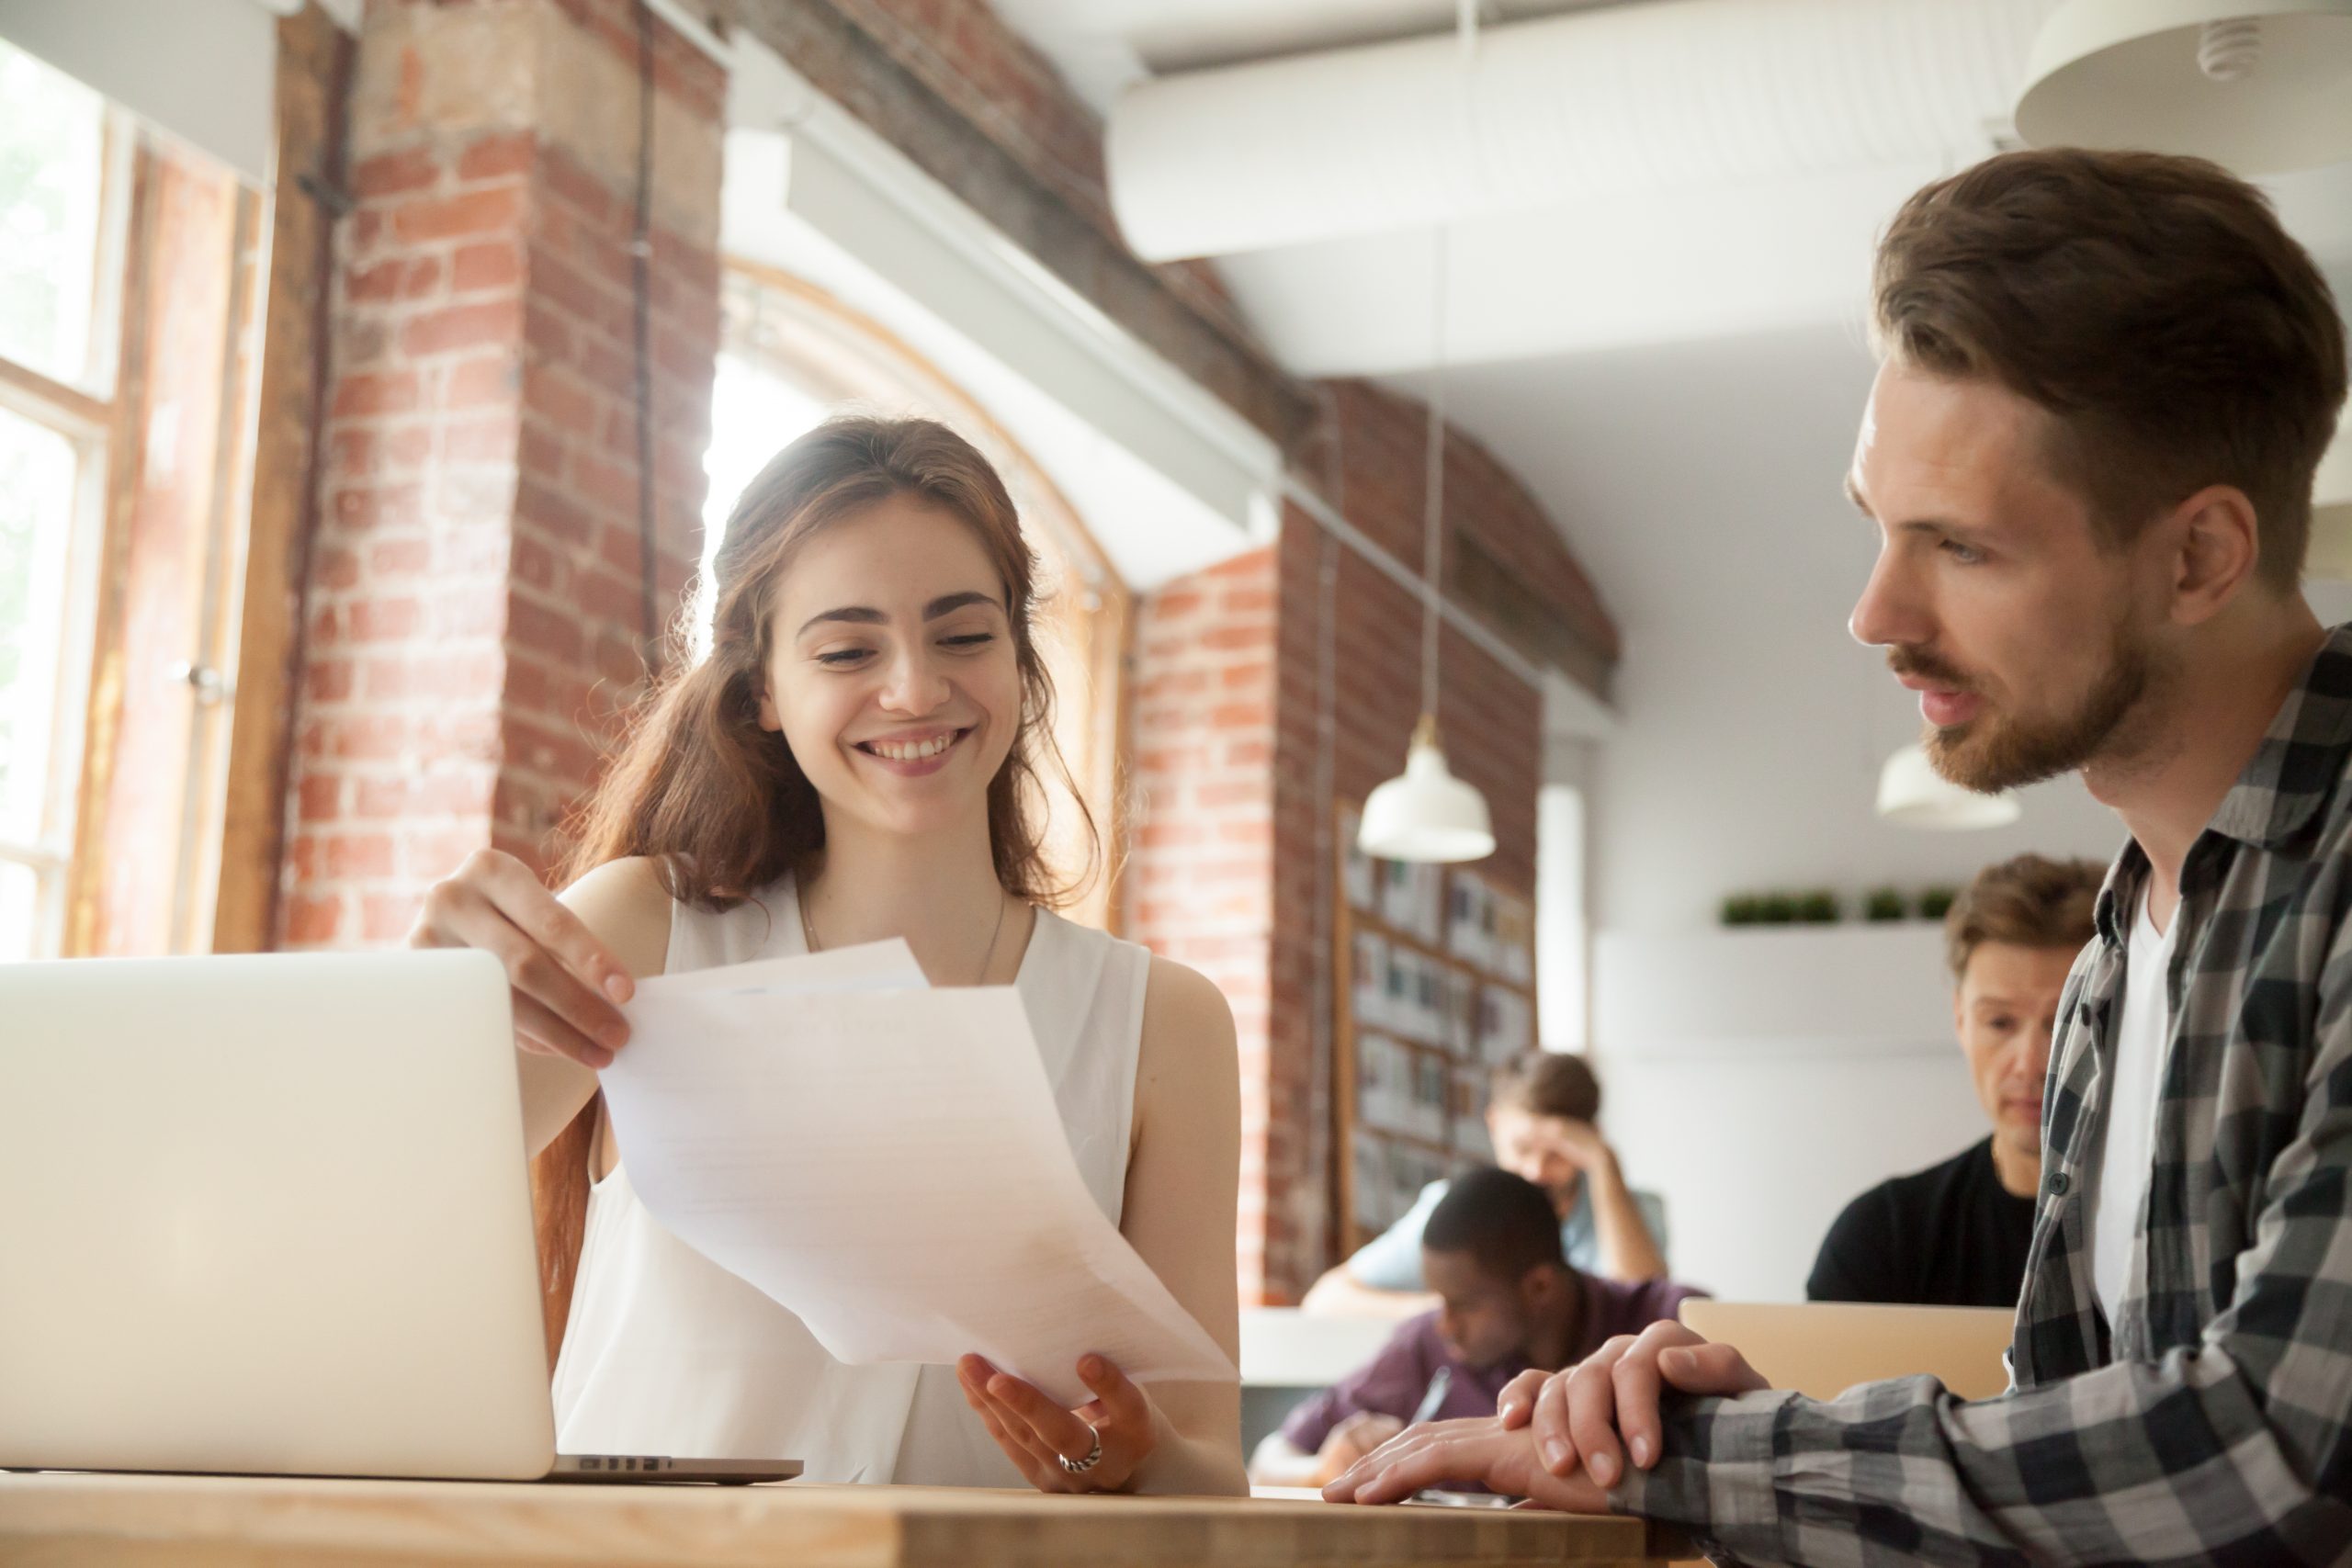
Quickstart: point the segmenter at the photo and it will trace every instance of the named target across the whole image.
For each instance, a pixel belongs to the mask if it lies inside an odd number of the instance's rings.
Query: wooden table
[[[797,1568],[1337,1568],[1429,1565],[1642,1564],[1667,1554],[1642,1520],[1430,1506],[1362,1508],[1297,1501],[1069,1496],[923,1488],[818,1486],[796,1483],[733,1488],[53,1474],[0,1474],[0,1565],[170,1564],[177,1568],[261,1568],[283,1564],[390,1568],[392,1564],[788,1565]]]

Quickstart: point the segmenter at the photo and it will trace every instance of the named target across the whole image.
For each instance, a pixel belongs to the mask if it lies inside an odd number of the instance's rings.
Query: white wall
[[[1847,1199],[1896,1169],[1919,1168],[1982,1136],[1984,1125],[1951,1031],[1940,933],[1931,923],[1695,931],[1668,935],[1605,932],[1594,947],[1600,1066],[1608,1081],[1605,1120],[1635,1182],[1665,1197],[1672,1227],[1671,1259],[1679,1276],[1741,1298],[1800,1299],[1815,1245]]]
[[[1552,507],[1625,634],[1616,695],[1621,722],[1589,757],[1590,912],[1597,931],[1593,1051],[1607,1085],[1606,1122],[1636,1181],[1668,1196],[1676,1273],[1738,1297],[1795,1299],[1825,1227],[1846,1198],[1885,1176],[1934,1164],[1981,1134],[1984,1124],[1957,1055],[1931,928],[1908,932],[1910,948],[1851,951],[1841,966],[1796,965],[1834,1021],[1810,1035],[1789,1019],[1743,1032],[1742,1010],[1764,1006],[1771,982],[1750,962],[1790,933],[1712,934],[1721,897],[1741,888],[1961,884],[1984,863],[2027,850],[2108,860],[2121,843],[2120,827],[2072,777],[2029,790],[2019,823],[1996,831],[1940,835],[1883,825],[1871,810],[1879,764],[1917,729],[1917,708],[1844,626],[1873,557],[1875,536],[1839,491],[1872,369],[1858,329],[1821,328],[1459,372],[1450,403]],[[2312,593],[2324,619],[2352,618],[2352,596],[2332,584]],[[1693,997],[1714,1002],[1722,1028],[1694,1035],[1682,1013]]]
[[[1602,929],[1677,931],[1713,924],[1723,895],[1746,888],[1830,886],[1843,891],[1963,880],[1984,863],[2028,849],[2108,858],[2120,840],[2112,818],[2071,779],[2030,791],[2023,819],[2010,829],[1946,836],[1882,824],[1870,810],[1880,764],[1918,728],[1912,699],[1885,674],[1882,657],[1853,643],[1844,625],[1873,558],[1876,536],[1840,493],[1872,366],[1858,334],[1828,329],[1588,356],[1571,362],[1466,370],[1451,400],[1560,517],[1625,636],[1615,695],[1623,723],[1595,751],[1593,917]],[[1548,407],[1532,419],[1533,384],[1540,379]]]

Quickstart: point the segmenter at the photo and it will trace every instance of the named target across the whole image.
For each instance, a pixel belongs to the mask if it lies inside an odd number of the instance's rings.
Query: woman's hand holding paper
[[[431,886],[408,941],[411,947],[472,947],[499,957],[510,976],[516,1044],[527,1052],[568,1057],[591,1069],[603,1069],[628,1038],[628,1024],[619,1007],[634,996],[635,979],[604,942],[520,861],[501,852],[482,849],[469,856],[458,872]]]
[[[1162,1420],[1148,1396],[1104,1357],[1089,1354],[1077,1362],[1078,1376],[1097,1397],[1074,1411],[1062,1408],[1025,1381],[1001,1371],[980,1356],[966,1355],[956,1364],[965,1395],[1000,1447],[1032,1484],[1045,1492],[1103,1492],[1125,1489],[1160,1445]],[[1099,1459],[1085,1464],[1099,1440]],[[1072,1474],[1063,1461],[1085,1468]]]

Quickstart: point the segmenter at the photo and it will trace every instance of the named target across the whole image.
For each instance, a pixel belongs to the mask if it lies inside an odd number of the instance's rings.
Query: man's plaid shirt
[[[1685,1526],[1716,1552],[1746,1562],[1817,1564],[2102,1562],[2332,1563],[2352,1562],[2352,625],[2335,629],[2185,863],[2169,988],[2173,1014],[2147,1192],[2127,1296],[2110,1326],[2093,1295],[2086,1211],[2102,1135],[2130,928],[2149,866],[2133,843],[2111,869],[2097,907],[2098,935],[2075,964],[2064,996],[2046,1102],[2039,1211],[2010,1357],[2014,1386],[2003,1398],[1965,1404],[1925,1376],[1865,1385],[1831,1403],[1781,1393],[1668,1403],[1663,1458],[1611,1495],[1615,1507]]]

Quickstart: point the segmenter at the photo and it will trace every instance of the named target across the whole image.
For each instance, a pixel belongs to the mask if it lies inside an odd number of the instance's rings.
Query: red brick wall
[[[1137,833],[1128,873],[1129,935],[1209,974],[1234,1004],[1242,1060],[1243,1157],[1238,1266],[1245,1301],[1294,1303],[1334,1257],[1329,971],[1338,801],[1358,802],[1400,769],[1420,704],[1420,600],[1297,506],[1284,507],[1279,543],[1149,595],[1139,610],[1133,730]],[[1481,871],[1532,897],[1543,739],[1541,693],[1450,626],[1440,638],[1440,716],[1452,768],[1487,795],[1498,848]],[[1359,383],[1328,386],[1324,419],[1297,467],[1359,532],[1418,571],[1422,551],[1426,407]],[[1598,648],[1614,656],[1617,632],[1555,526],[1526,489],[1476,444],[1455,433],[1447,440],[1443,530],[1476,536]]]
[[[1268,967],[1272,1002],[1262,1091],[1278,1134],[1270,1141],[1266,1176],[1266,1301],[1294,1303],[1337,1256],[1329,1037],[1336,802],[1360,804],[1380,783],[1399,773],[1420,703],[1420,604],[1415,596],[1295,507],[1286,508],[1279,549],[1282,627],[1273,784],[1275,840]],[[1440,718],[1450,766],[1487,796],[1498,847],[1480,872],[1532,896],[1536,795],[1541,780],[1543,702],[1537,690],[1449,626],[1440,632]],[[1352,524],[1376,513],[1378,504],[1351,483],[1363,504],[1346,513]]]
[[[978,129],[1060,197],[1080,219],[1115,239],[1118,231],[1108,197],[1102,124],[1090,107],[1068,87],[1048,60],[1006,25],[986,0],[828,0],[884,46],[899,64],[965,114]],[[1163,286],[1197,311],[1248,333],[1217,273],[1204,261],[1182,261],[1152,268]]]
[[[1292,465],[1370,539],[1417,572],[1422,562],[1428,405],[1363,380],[1321,382],[1324,413]],[[1459,430],[1450,428],[1444,452],[1443,570],[1449,582],[1455,576],[1451,541],[1459,535],[1473,538],[1550,605],[1590,650],[1613,662],[1619,652],[1619,635],[1595,588],[1540,502],[1488,450]]]
[[[1125,874],[1125,935],[1202,972],[1220,987],[1234,1010],[1241,1058],[1243,1108],[1239,1270],[1246,1300],[1261,1293],[1268,1272],[1265,1179],[1286,1135],[1267,1093],[1272,1020],[1269,942],[1273,916],[1275,720],[1277,713],[1278,553],[1266,547],[1164,588],[1140,602],[1135,636],[1135,681],[1131,690],[1130,855]]]
[[[406,932],[424,888],[485,843],[544,865],[553,828],[596,770],[610,716],[641,678],[639,517],[629,245],[634,217],[637,33],[628,0],[495,0],[476,6],[372,0],[356,53],[351,132],[353,210],[339,228],[320,524],[307,602],[306,663],[295,743],[282,939],[288,947],[388,943]],[[650,285],[661,615],[670,615],[695,559],[718,310],[715,246],[722,72],[663,28],[657,31],[656,202]]]

